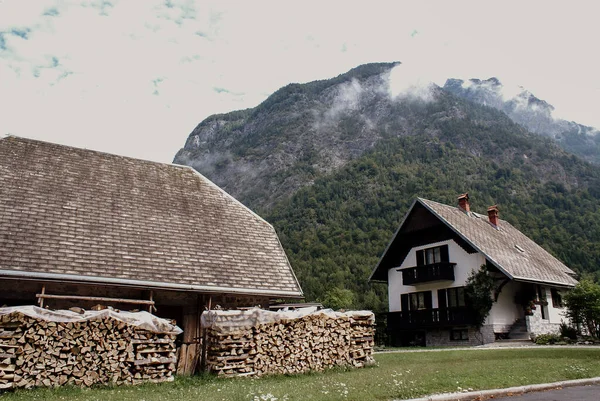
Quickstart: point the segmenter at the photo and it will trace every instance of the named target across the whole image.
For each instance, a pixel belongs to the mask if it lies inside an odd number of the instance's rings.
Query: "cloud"
[[[469,25],[455,22],[465,20],[464,10],[446,3],[426,4],[380,3],[375,7],[365,8],[341,3],[312,1],[285,3],[276,1],[233,3],[211,1],[171,0],[123,1],[37,0],[33,3],[20,0],[0,0],[0,110],[0,132],[10,131],[16,134],[168,162],[197,123],[210,114],[252,107],[285,84],[330,78],[366,62],[401,60],[404,64],[391,77],[392,92],[427,98],[429,81],[442,85],[447,77],[464,78],[498,76],[518,82],[540,97],[558,106],[557,95],[575,119],[591,125],[596,114],[591,106],[600,93],[597,73],[599,62],[592,49],[599,32],[594,10],[573,6],[544,5],[544,18],[539,18],[540,7],[521,5],[518,18],[529,23],[507,31],[505,25],[516,21],[511,9],[473,7],[481,13],[494,12],[495,19],[469,18]],[[355,107],[358,90],[350,84],[340,100],[343,107]],[[571,57],[557,57],[562,51],[578,55],[576,64]],[[536,38],[536,52],[531,52],[531,43],[523,38]]]
[[[403,63],[393,68],[390,72],[388,79],[388,89],[390,96],[394,99],[410,98],[428,102],[435,100],[435,94],[434,90],[435,86],[432,79],[426,76],[423,70],[413,65],[410,63]]]
[[[325,123],[331,123],[337,121],[337,119],[348,112],[357,111],[359,107],[362,93],[363,93],[363,89],[360,83],[356,79],[352,79],[351,81],[340,85],[337,89],[337,92],[331,105],[324,114]]]

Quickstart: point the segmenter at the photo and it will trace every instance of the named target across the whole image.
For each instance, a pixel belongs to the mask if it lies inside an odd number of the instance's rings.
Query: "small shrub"
[[[564,322],[561,322],[560,327],[560,336],[564,338],[566,337],[572,340],[576,340],[577,338],[577,329],[573,327],[570,326]]]
[[[535,343],[539,345],[543,345],[554,344],[562,341],[561,335],[557,334],[542,334],[535,337]]]

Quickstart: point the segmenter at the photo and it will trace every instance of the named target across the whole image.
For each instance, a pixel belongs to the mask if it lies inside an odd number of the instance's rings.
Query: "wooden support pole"
[[[202,347],[200,365],[200,369],[203,373],[206,369],[207,363],[206,364],[207,350],[207,332],[205,328],[201,326],[202,334]],[[212,300],[212,296],[209,295],[208,304],[208,309],[210,312],[211,308]]]
[[[150,297],[149,297],[152,304],[149,304],[148,310],[149,308],[149,313],[152,313],[157,311],[156,307],[154,305],[153,295],[153,291],[151,289],[150,293]]]
[[[42,297],[38,297],[38,302],[40,307],[43,308],[44,304],[44,298]],[[45,294],[45,285],[42,286],[41,295],[43,295]]]

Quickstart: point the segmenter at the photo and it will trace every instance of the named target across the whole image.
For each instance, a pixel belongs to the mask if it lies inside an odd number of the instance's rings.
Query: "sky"
[[[309,1],[304,1],[82,0],[0,0],[0,136],[9,134],[162,162],[171,162],[195,126],[209,115],[254,107],[279,88],[293,82],[301,83],[334,77],[364,63],[402,61],[394,77],[417,82],[433,82],[442,86],[447,78],[498,78],[508,86],[520,85],[556,107],[556,116],[600,128],[600,54],[597,47],[600,39],[599,8],[596,1],[580,2],[529,1],[505,2]]]

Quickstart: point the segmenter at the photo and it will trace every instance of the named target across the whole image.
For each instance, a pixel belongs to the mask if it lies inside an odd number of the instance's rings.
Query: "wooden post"
[[[200,371],[204,372],[206,370],[207,344],[207,332],[205,328],[201,326],[202,336],[202,348],[200,366]],[[210,312],[211,308],[212,300],[212,296],[209,295],[208,304],[208,309]]]
[[[178,374],[187,375],[192,375],[195,370],[198,358],[198,346],[197,327],[199,323],[197,320],[198,315],[197,306],[194,302],[194,304],[187,306],[184,312],[182,324],[183,334],[182,343],[179,362],[177,370]]]
[[[38,300],[39,305],[42,309],[44,306],[44,297],[39,297]],[[42,295],[46,294],[45,293],[45,283],[42,287],[41,294]]]

